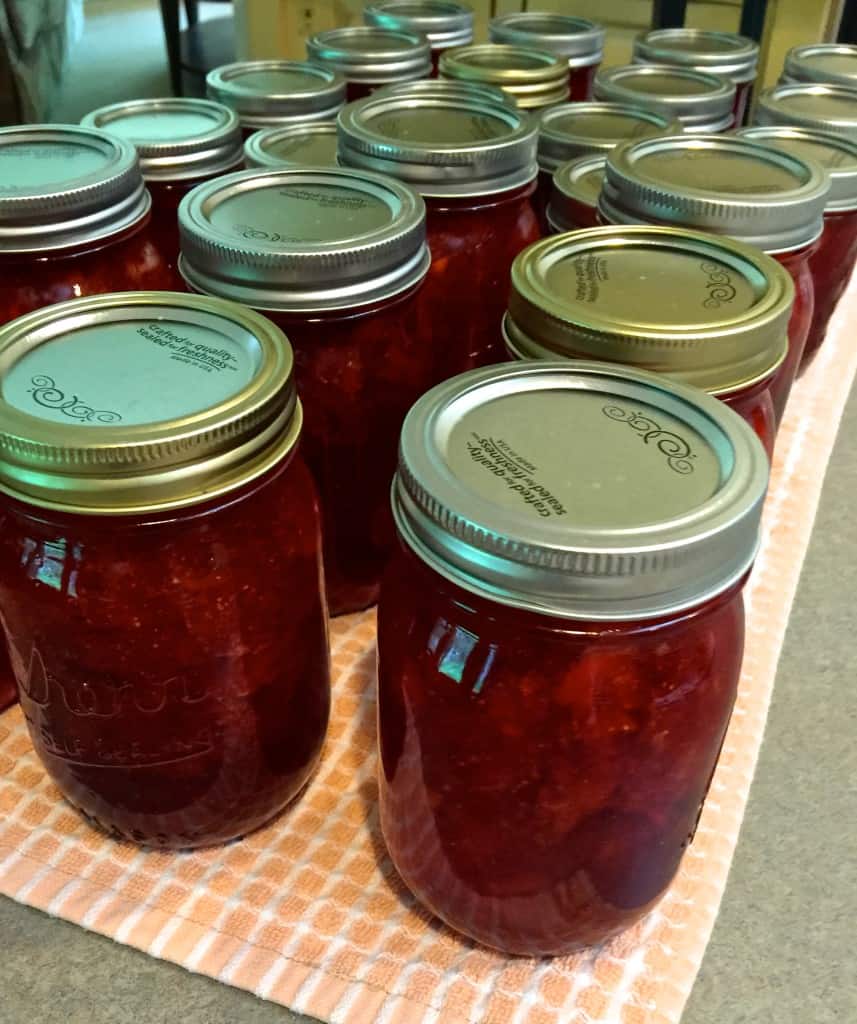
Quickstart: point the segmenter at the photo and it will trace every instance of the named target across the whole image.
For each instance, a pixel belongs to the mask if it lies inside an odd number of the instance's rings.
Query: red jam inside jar
[[[326,587],[331,614],[356,611],[376,602],[380,577],[394,539],[388,499],[400,428],[409,407],[423,392],[445,376],[419,293],[430,262],[425,240],[425,209],[421,198],[405,186],[381,175],[341,169],[243,171],[197,188],[179,208],[183,245],[181,268],[190,289],[235,300],[259,310],[287,331],[295,354],[295,378],[306,409],[302,449],[319,488],[322,507]]]
[[[548,233],[568,232],[595,227],[599,224],[598,201],[605,174],[606,155],[593,155],[579,158],[559,167],[552,177],[545,212],[545,220]],[[540,186],[544,189],[543,194],[549,191],[540,174]]]
[[[376,0],[364,8],[363,14],[366,25],[383,29],[402,30],[423,35],[427,38],[431,48],[432,76],[437,77],[440,56],[445,50],[472,43],[474,15],[472,8],[450,0]]]
[[[606,364],[554,362],[479,369],[438,387],[417,403],[405,423],[393,500],[401,546],[384,579],[378,619],[378,659],[381,826],[393,864],[416,897],[453,928],[503,952],[533,956],[565,954],[601,942],[639,919],[665,893],[691,841],[734,703],[743,651],[742,581],[754,558],[768,462],[756,437],[736,415],[693,388]],[[682,558],[659,557],[677,545]]]
[[[416,88],[410,95],[405,88],[393,94],[378,95],[345,109],[339,120],[339,161],[343,166],[380,170],[409,184],[423,196],[427,212],[427,240],[433,259],[421,297],[425,321],[432,326],[434,351],[439,355],[439,380],[473,367],[503,360],[501,325],[508,292],[509,271],[516,254],[539,237],[539,226],[531,203],[535,175],[536,127],[521,112],[477,95],[428,94]]]
[[[320,520],[314,484],[298,450],[302,414],[294,389],[291,352],[284,335],[264,318],[229,303],[179,293],[120,294],[66,303],[30,315],[0,329],[3,356],[0,505],[0,609],[32,742],[47,771],[67,799],[94,823],[115,835],[147,845],[179,848],[224,843],[267,822],[300,792],[318,761],[327,725],[330,698],[326,613],[322,584]]]
[[[346,80],[346,102],[351,102],[364,98],[381,86],[428,77],[432,72],[432,57],[428,40],[421,34],[400,29],[380,28],[366,25],[344,27],[317,33],[307,39],[307,53],[310,61],[335,71]]]
[[[246,168],[316,166],[337,166],[337,128],[335,123],[318,123],[312,125],[267,129],[255,133],[246,140],[244,147]]]
[[[441,57],[439,67],[440,78],[474,83],[501,88],[513,99],[517,107],[529,111],[541,109],[566,101],[569,97],[569,86],[564,59],[547,51],[526,46],[491,43],[482,43],[447,51]]]
[[[237,115],[228,107],[209,100],[185,98],[163,98],[119,103],[97,109],[83,119],[82,124],[103,130],[130,142],[137,150],[142,173],[152,199],[151,234],[169,268],[175,268],[179,252],[177,213],[179,203],[187,192],[201,182],[241,167],[243,159],[243,141]]]

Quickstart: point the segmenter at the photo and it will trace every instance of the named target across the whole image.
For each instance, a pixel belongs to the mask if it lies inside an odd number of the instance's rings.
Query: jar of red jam
[[[579,158],[559,167],[554,175],[552,192],[546,211],[547,230],[552,233],[573,231],[595,227],[599,223],[598,202],[605,174],[606,154],[597,154]]]
[[[375,0],[364,8],[363,14],[366,25],[384,29],[403,30],[425,36],[430,44],[433,69],[433,74],[437,75],[439,56],[447,49],[472,43],[474,15],[472,8],[450,0]]]
[[[545,238],[518,255],[512,268],[509,310],[504,320],[504,337],[508,354],[515,359],[595,359],[662,373],[672,379],[701,388],[733,408],[749,423],[772,456],[777,426],[769,387],[787,353],[787,327],[795,291],[787,270],[754,247],[686,228],[640,227],[602,227]]]
[[[214,69],[206,75],[206,88],[208,97],[233,109],[238,115],[245,138],[259,130],[278,127],[307,126],[317,122],[333,121],[346,99],[346,81],[333,69],[306,62],[290,60],[258,60],[232,63]]]
[[[780,83],[820,83],[857,88],[857,45],[841,43],[817,43],[790,48],[786,55]]]
[[[503,360],[500,326],[507,299],[509,271],[516,254],[539,237],[539,226],[530,200],[535,188],[536,126],[523,112],[475,97],[447,98],[404,94],[373,97],[347,106],[339,117],[339,161],[342,165],[384,172],[409,184],[422,195],[426,205],[428,243],[433,261],[421,296],[424,320],[432,329],[434,352],[440,359],[438,381],[475,366]]]
[[[560,57],[567,63],[569,80],[570,99],[575,102],[591,99],[594,76],[603,58],[605,30],[601,25],[584,18],[557,13],[526,10],[492,17],[489,28],[491,42],[530,48],[550,52]]]
[[[733,127],[736,90],[734,83],[727,78],[712,73],[665,65],[632,64],[603,69],[595,76],[594,95],[597,100],[629,104],[653,111],[664,117],[678,120],[686,133],[716,133]]]
[[[405,421],[393,501],[401,546],[384,579],[378,619],[378,687],[381,826],[393,863],[415,896],[450,926],[493,948],[529,956],[564,954],[603,941],[639,919],[664,893],[690,844],[732,710],[742,659],[744,624],[741,588],[756,551],[768,470],[764,448],[742,418],[704,393],[655,375],[601,363],[545,362],[484,368],[444,383],[418,402]]]
[[[428,40],[419,33],[366,26],[350,26],[316,33],[306,43],[309,60],[336,71],[346,79],[346,101],[350,102],[367,96],[380,86],[428,77],[432,71],[432,57]]]
[[[669,65],[716,73],[731,80],[736,86],[733,111],[733,124],[738,126],[744,123],[753,86],[758,71],[759,47],[757,41],[738,34],[681,27],[656,29],[638,37],[634,40],[633,59],[635,63]]]
[[[610,224],[642,223],[689,227],[731,237],[753,245],[776,258],[791,273],[795,286],[795,300],[789,326],[789,352],[770,388],[779,423],[799,364],[813,316],[813,281],[809,262],[822,232],[824,210],[831,184],[825,169],[811,158],[795,156],[748,139],[732,136],[673,136],[639,142],[615,149],[608,155],[603,188],[599,200],[599,218]]]
[[[799,156],[808,156],[824,166],[830,178],[831,187],[824,213],[824,229],[816,251],[809,257],[814,289],[814,315],[804,350],[801,367],[805,369],[824,341],[829,321],[849,281],[857,259],[857,142],[833,133],[795,127],[777,126],[759,126],[742,130],[740,134]]]
[[[179,250],[177,211],[180,200],[191,188],[203,181],[241,167],[243,158],[241,130],[237,116],[230,108],[209,100],[179,97],[129,101],[100,108],[85,116],[81,123],[86,126],[98,128],[125,139],[136,147],[143,176],[152,198],[152,230],[163,257],[170,267],[175,267]]]
[[[857,142],[857,88],[834,85],[812,84],[785,84],[766,89],[760,95],[754,110],[754,123],[760,125],[787,125],[843,134]]]
[[[565,62],[549,52],[523,47],[490,43],[468,46],[445,52],[440,59],[439,70],[441,77],[497,87],[512,97],[518,107],[527,111],[539,109],[561,103],[570,96]]]
[[[0,327],[0,609],[31,740],[41,761],[63,795],[93,823],[124,839],[159,847],[198,847],[241,837],[276,815],[299,793],[318,761],[327,725],[330,697],[326,613],[321,580],[320,518],[313,481],[298,451],[302,412],[294,388],[291,349],[282,332],[264,318],[234,304],[169,292],[117,293],[55,305]]]
[[[553,175],[562,164],[590,154],[605,154],[620,142],[682,131],[681,124],[653,112],[622,104],[598,102],[574,102],[549,108],[538,115],[539,123],[538,150],[539,175],[535,202],[543,229],[546,233],[545,213],[553,187]]]
[[[247,168],[262,167],[304,166],[311,165],[332,167],[337,165],[337,128],[335,122],[321,122],[311,125],[266,129],[249,136],[244,145],[244,161]]]
[[[376,602],[380,576],[394,540],[388,498],[401,424],[413,401],[444,376],[419,292],[431,259],[425,241],[425,208],[421,198],[406,186],[380,175],[334,168],[272,169],[236,173],[198,187],[182,203],[179,214],[183,246],[180,267],[191,290],[238,301],[263,312],[287,333],[294,349],[297,385],[306,409],[303,452],[319,486],[322,508],[327,597],[332,614],[356,611]]]

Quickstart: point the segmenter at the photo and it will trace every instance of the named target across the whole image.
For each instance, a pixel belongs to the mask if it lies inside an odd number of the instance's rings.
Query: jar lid
[[[683,131],[681,124],[657,113],[626,104],[599,102],[573,102],[552,107],[539,114],[538,160],[540,168],[545,171],[554,171],[560,164],[588,154],[606,153],[620,142]]]
[[[650,65],[632,64],[598,70],[593,89],[595,99],[631,104],[655,111],[665,117],[679,119],[686,132],[716,132],[730,127],[733,122],[733,108],[736,86],[731,80],[710,72],[666,65]]]
[[[317,33],[307,40],[307,52],[310,60],[335,69],[348,81],[372,85],[425,77],[432,71],[431,50],[426,38],[418,33],[364,26],[350,26]]]
[[[550,615],[608,621],[655,617],[694,607],[738,583],[751,566],[757,549],[762,506],[768,478],[768,458],[753,430],[726,405],[698,390],[658,375],[611,364],[563,361],[498,365],[470,371],[433,388],[414,404],[402,428],[398,473],[393,488],[393,511],[403,540],[433,569],[467,590],[501,603]]]
[[[742,137],[749,138],[803,158],[810,158],[826,169],[831,182],[831,189],[827,196],[826,211],[849,211],[857,209],[857,141],[842,135],[794,126],[755,126],[739,130],[736,134]]]
[[[653,30],[637,37],[634,42],[633,59],[638,63],[674,65],[713,72],[725,76],[740,84],[755,79],[759,56],[759,44],[752,39],[738,34],[679,27]]]
[[[488,43],[468,46],[446,51],[440,57],[439,68],[440,76],[498,86],[514,97],[518,106],[527,109],[549,106],[567,99],[569,94],[568,69],[564,61],[552,53],[516,46]]]
[[[423,194],[434,196],[464,196],[492,193],[521,186],[536,177],[536,125],[527,115],[513,108],[476,98],[451,98],[375,95],[345,106],[339,118],[339,159],[343,165],[383,172],[407,182]]]
[[[586,66],[600,62],[603,54],[605,31],[603,26],[584,18],[559,14],[523,11],[497,16],[491,19],[489,29],[491,42],[532,48],[557,54],[567,59],[567,64],[573,67]]]
[[[376,0],[364,8],[364,20],[367,25],[386,29],[403,30],[422,34],[427,38],[433,51],[466,44],[472,42],[474,15],[472,9],[451,0]]]
[[[753,247],[729,239],[684,229],[648,227],[600,227],[542,239],[519,253],[512,266],[509,310],[503,327],[508,349],[516,358],[551,359],[562,357],[604,360],[656,371],[721,397],[769,377],[787,355],[787,329],[795,289],[788,271],[772,258]]]
[[[758,98],[755,109],[755,123],[761,125],[794,125],[844,134],[857,141],[857,89],[843,86],[812,84],[784,84],[763,91]]]
[[[217,174],[235,168],[242,160],[242,138],[238,116],[228,107],[214,101],[192,98],[172,97],[121,102],[99,108],[86,115],[81,122],[83,126],[98,128],[128,141],[136,148],[144,178],[151,181],[185,179]]]
[[[0,128],[0,252],[17,253],[52,252],[97,241],[135,225],[147,214],[151,201],[143,181],[136,151],[130,143],[97,129],[70,125],[29,125]]]
[[[197,291],[239,301],[255,308],[287,312],[331,310],[354,307],[392,297],[421,281],[429,267],[424,202],[411,188],[386,176],[340,168],[307,167],[237,172],[195,187],[182,201],[178,212],[182,249],[178,267],[188,284]]]
[[[684,135],[645,140],[618,147],[608,154],[605,179],[598,206],[606,222],[615,224],[642,223],[684,226],[732,236],[769,252],[792,250],[812,243],[821,233],[830,180],[824,169],[814,161],[788,154],[757,142],[734,136],[690,136]]]
[[[337,167],[337,128],[335,122],[319,122],[312,124],[270,128],[255,133],[247,139],[244,145],[246,167],[271,167],[315,165]]]
[[[261,128],[289,123],[301,123],[333,119],[345,101],[345,80],[331,68],[294,60],[259,60],[231,63],[211,70],[206,77],[207,96],[234,109],[245,127]]]
[[[485,84],[455,79],[429,78],[396,83],[380,87],[373,92],[373,97],[394,96],[408,96],[416,98],[424,97],[446,99],[452,98],[463,99],[476,98],[505,106],[518,107],[515,98],[500,88]]]
[[[853,88],[857,87],[857,45],[840,43],[819,43],[792,47],[785,56],[782,82],[797,82],[822,83],[847,86]]]
[[[605,174],[606,154],[596,154],[582,157],[560,166],[553,176],[553,186],[546,214],[551,228],[556,231],[576,231],[579,221],[578,210],[580,206],[593,211],[597,209]]]
[[[294,386],[292,350],[284,334],[262,315],[221,300],[169,292],[138,292],[101,295],[50,305],[0,327],[0,490],[22,501],[73,513],[130,514],[185,506],[204,501],[242,485],[266,472],[295,445],[301,429],[301,409]]]

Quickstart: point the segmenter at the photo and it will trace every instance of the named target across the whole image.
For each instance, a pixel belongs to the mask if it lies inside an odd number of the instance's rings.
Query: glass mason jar
[[[286,332],[294,349],[296,381],[306,409],[302,451],[319,487],[322,508],[326,588],[331,615],[356,611],[373,604],[394,537],[388,498],[401,423],[412,403],[442,377],[419,292],[431,259],[425,241],[425,207],[420,197],[404,185],[380,175],[343,169],[286,168],[239,172],[201,186],[188,195],[179,209],[182,243],[181,270],[191,290],[234,300],[261,311]]]
[[[346,81],[346,100],[350,102],[367,96],[380,86],[427,77],[432,73],[432,57],[428,40],[418,33],[365,26],[350,26],[320,32],[308,38],[306,45],[309,60],[338,72]]]
[[[294,388],[291,350],[283,334],[264,318],[232,304],[168,291],[113,294],[53,305],[0,328],[3,381],[0,410],[0,609],[31,740],[48,773],[66,798],[92,822],[119,837],[153,846],[184,848],[228,841],[263,825],[299,793],[318,761],[327,725],[330,697],[326,612],[322,589],[320,526],[315,487],[298,451],[302,413]]]
[[[437,75],[439,58],[443,51],[454,47],[471,44],[473,37],[474,12],[471,7],[449,0],[374,0],[363,9],[364,24],[378,28],[400,30],[423,35],[428,39],[431,50],[432,74]]]
[[[419,400],[405,422],[392,498],[401,544],[384,580],[378,619],[378,692],[381,826],[393,863],[416,897],[453,928],[506,953],[561,955],[604,940],[639,919],[665,891],[691,841],[732,710],[741,666],[744,628],[741,587],[756,552],[768,457],[744,420],[708,395],[660,376],[601,363],[545,362],[483,368],[447,382]]]
[[[137,151],[142,174],[152,198],[151,232],[165,262],[172,268],[176,266],[179,250],[177,211],[179,202],[190,189],[201,182],[241,167],[243,156],[241,131],[237,115],[228,107],[210,100],[178,97],[129,101],[102,107],[85,116],[81,123],[85,126],[102,129],[131,143]]]
[[[468,46],[445,52],[440,58],[439,73],[444,78],[498,87],[514,99],[517,106],[523,110],[530,111],[564,102],[570,96],[565,61],[551,53],[525,47],[488,43]]]
[[[546,224],[549,233],[567,232],[595,227],[598,223],[598,202],[605,174],[606,154],[581,157],[560,166],[554,174],[552,191],[546,212]]]
[[[730,79],[736,86],[733,110],[733,126],[739,126],[744,123],[758,69],[759,44],[751,38],[737,34],[680,27],[656,29],[637,37],[634,42],[633,61],[638,64],[658,64],[690,68],[694,70],[711,72]]]
[[[247,168],[318,166],[337,167],[337,128],[335,122],[267,129],[254,133],[244,143],[244,161]]]
[[[782,417],[789,392],[801,360],[813,313],[813,284],[809,261],[823,228],[823,215],[830,187],[830,177],[816,161],[786,153],[743,137],[709,136],[674,136],[644,141],[616,149],[608,155],[604,183],[599,200],[599,218],[610,225],[640,223],[690,227],[747,242],[775,257],[791,273],[795,286],[795,300],[789,325],[789,351],[771,388],[778,423]]]
[[[793,47],[787,52],[780,82],[784,84],[795,83],[816,83],[846,86],[852,88],[857,88],[857,45],[841,43],[817,43]]]
[[[666,65],[650,65],[632,64],[603,69],[595,76],[594,95],[597,100],[629,104],[653,111],[666,118],[678,120],[686,133],[717,133],[733,127],[736,89],[734,83],[727,78],[708,72]]]
[[[662,373],[673,380],[698,387],[734,408],[753,428],[772,457],[777,426],[769,387],[788,351],[787,328],[795,291],[788,271],[755,248],[728,239],[686,229],[639,227],[603,227],[545,238],[518,255],[512,268],[509,310],[504,319],[504,338],[508,355],[515,360],[593,359]]]
[[[761,92],[754,110],[754,125],[787,125],[843,134],[857,142],[857,88],[834,85],[812,84],[786,84],[772,87]]]
[[[339,160],[342,165],[380,171],[406,182],[421,194],[426,205],[428,243],[433,260],[421,298],[424,321],[432,327],[433,349],[440,359],[438,381],[475,366],[503,360],[500,327],[508,293],[509,272],[515,256],[541,234],[531,200],[535,185],[536,126],[524,113],[475,95],[447,97],[404,92],[394,95],[377,95],[346,107],[339,118]]]
[[[598,102],[572,102],[547,109],[539,114],[538,156],[539,172],[535,203],[543,232],[547,233],[546,211],[553,187],[553,175],[561,165],[590,154],[605,154],[616,145],[624,141],[683,131],[679,122],[640,108],[622,104]]]
[[[333,121],[346,99],[346,81],[334,70],[311,63],[292,60],[258,60],[231,63],[214,69],[206,75],[207,96],[233,109],[239,118],[245,138],[262,129],[295,126],[306,127],[317,122]]]
[[[814,295],[814,313],[800,367],[804,370],[823,344],[830,318],[849,281],[857,259],[857,142],[833,133],[786,126],[758,126],[743,130],[740,134],[799,156],[808,156],[822,165],[830,177],[831,187],[824,213],[824,229],[817,248],[810,258]]]

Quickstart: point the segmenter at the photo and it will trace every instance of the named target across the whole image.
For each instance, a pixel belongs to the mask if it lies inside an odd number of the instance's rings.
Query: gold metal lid
[[[425,35],[434,51],[451,47],[469,44],[473,37],[474,12],[471,7],[449,0],[374,0],[364,8],[363,16],[366,25],[388,29],[400,29]]]
[[[553,12],[521,11],[493,17],[489,23],[490,42],[529,47],[554,53],[565,58],[569,67],[587,67],[600,62],[603,55],[605,29],[600,25],[587,19]]]
[[[786,356],[787,328],[795,290],[787,269],[752,246],[690,230],[646,227],[600,227],[544,239],[521,251],[512,266],[509,308],[503,329],[510,354],[523,359],[555,359],[559,357],[605,360],[661,373],[719,396],[748,386],[771,375]]]
[[[243,307],[217,299],[169,292],[140,292],[101,295],[48,306],[0,327],[0,490],[24,502],[68,512],[92,514],[135,514],[198,504],[246,484],[272,468],[298,441],[302,416],[294,385],[292,350],[284,334],[266,318]]]
[[[299,167],[309,165],[337,167],[337,127],[335,122],[320,122],[309,125],[297,125],[265,129],[250,136],[244,144],[245,163],[248,168],[267,167]]]
[[[655,29],[637,37],[634,42],[633,59],[636,64],[666,64],[713,72],[728,77],[737,83],[752,81],[756,76],[759,54],[759,45],[752,39],[738,34],[681,27]]]
[[[857,140],[857,88],[836,85],[806,84],[780,84],[763,91],[757,101],[754,113],[754,123],[761,125],[795,125],[825,131],[831,131],[847,135],[851,139]]]
[[[571,231],[577,229],[579,208],[583,207],[594,212],[597,208],[605,174],[606,154],[597,154],[578,158],[560,166],[553,176],[553,186],[546,216],[553,231]]]
[[[629,104],[652,110],[667,118],[680,120],[685,132],[717,132],[729,128],[733,122],[733,108],[736,86],[730,79],[709,72],[663,64],[632,64],[600,69],[596,74],[593,86],[594,99]]]
[[[565,60],[549,52],[517,46],[486,43],[446,50],[440,57],[439,70],[441,77],[470,81],[497,86],[514,97],[518,106],[523,109],[533,109],[550,106],[566,100],[569,94],[568,66]]]
[[[820,83],[857,87],[857,45],[841,43],[818,43],[793,47],[786,55],[781,82],[786,83],[797,82]]]

